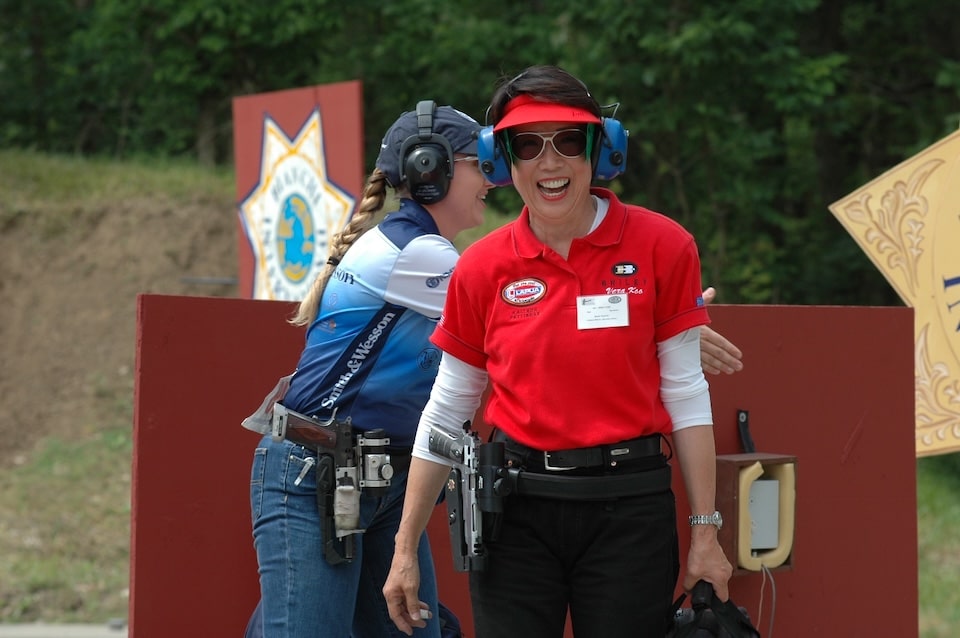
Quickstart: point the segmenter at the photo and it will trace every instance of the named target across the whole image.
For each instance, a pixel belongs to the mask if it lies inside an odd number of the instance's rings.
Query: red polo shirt
[[[441,349],[470,364],[488,370],[491,391],[484,414],[484,421],[501,429],[514,440],[538,449],[565,449],[611,443],[647,434],[671,431],[671,420],[660,399],[660,370],[655,345],[689,328],[710,323],[701,295],[700,263],[694,238],[674,220],[641,207],[624,205],[610,190],[595,188],[591,192],[610,201],[606,217],[591,234],[573,241],[566,261],[531,233],[526,207],[518,219],[485,236],[465,250],[452,275],[443,315],[431,339]],[[604,302],[609,297],[627,298],[629,324],[621,327],[578,329],[578,298],[590,295]]]

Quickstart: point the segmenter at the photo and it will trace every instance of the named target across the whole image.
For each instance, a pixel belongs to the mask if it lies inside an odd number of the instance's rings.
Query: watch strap
[[[718,510],[709,515],[693,515],[689,516],[688,521],[691,526],[698,525],[713,525],[720,529],[722,525],[722,519]]]

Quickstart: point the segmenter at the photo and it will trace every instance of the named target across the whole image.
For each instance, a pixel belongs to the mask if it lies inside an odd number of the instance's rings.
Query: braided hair
[[[289,321],[294,326],[307,326],[313,322],[319,311],[319,304],[328,281],[347,251],[361,235],[374,227],[377,213],[383,209],[387,196],[387,182],[386,175],[379,168],[375,168],[368,178],[358,209],[343,229],[332,237],[327,261],[305,297],[301,302],[296,313]]]

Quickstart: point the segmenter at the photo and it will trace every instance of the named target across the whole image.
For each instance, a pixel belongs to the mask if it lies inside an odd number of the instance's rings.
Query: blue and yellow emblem
[[[320,113],[318,109],[312,112],[297,135],[291,140],[269,116],[265,116],[259,182],[239,205],[241,220],[253,251],[255,264],[253,298],[297,301],[303,298],[326,260],[330,238],[342,229],[352,212],[356,200],[328,179],[322,136]]]

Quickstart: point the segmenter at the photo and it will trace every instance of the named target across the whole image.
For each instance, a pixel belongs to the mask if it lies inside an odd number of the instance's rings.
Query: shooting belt
[[[665,464],[661,467],[640,472],[602,476],[568,476],[531,472],[514,469],[506,470],[504,478],[508,490],[519,495],[564,500],[608,500],[617,498],[647,495],[668,491],[671,486],[671,470],[669,465]]]
[[[286,408],[284,412],[286,421],[284,434],[284,438],[309,450],[321,455],[330,453],[330,449],[325,450],[320,448],[333,448],[336,442],[336,434],[334,430],[315,419]],[[386,450],[390,456],[391,465],[395,473],[404,472],[409,468],[411,456],[411,449],[387,446]],[[354,429],[352,435],[354,439],[364,432]]]
[[[659,493],[671,490],[671,469],[661,451],[661,438],[660,434],[641,437],[613,444],[557,451],[540,451],[510,440],[499,429],[492,439],[504,441],[507,466],[499,475],[503,480],[500,487],[501,492],[537,497],[566,500],[602,500]]]

